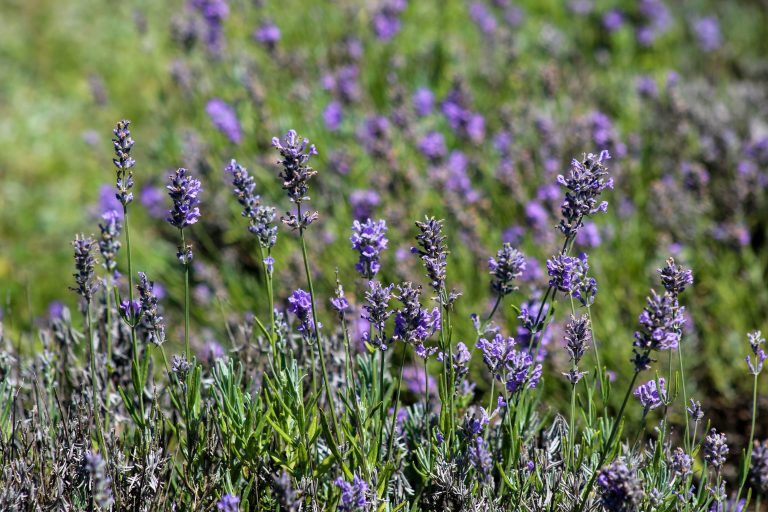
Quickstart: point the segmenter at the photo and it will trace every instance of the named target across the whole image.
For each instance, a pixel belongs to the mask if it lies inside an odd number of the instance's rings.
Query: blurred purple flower
[[[711,52],[719,49],[722,44],[722,40],[719,21],[715,16],[709,16],[705,17],[697,18],[692,22],[692,27],[700,47],[704,52]]]
[[[334,100],[327,105],[323,112],[323,119],[327,129],[331,131],[337,131],[343,119],[343,107],[339,101]]]
[[[352,211],[353,219],[362,220],[371,217],[374,209],[376,207],[380,204],[381,200],[380,196],[376,191],[368,189],[358,189],[352,191],[349,196],[349,201]]]
[[[417,115],[423,117],[431,114],[434,104],[434,95],[430,89],[423,87],[416,90],[412,98],[412,102]]]
[[[266,22],[254,31],[253,38],[258,42],[273,50],[281,38],[281,31],[273,22]]]
[[[233,144],[239,144],[242,139],[241,127],[234,108],[218,97],[209,101],[206,106],[206,111],[214,126],[228,138]]]

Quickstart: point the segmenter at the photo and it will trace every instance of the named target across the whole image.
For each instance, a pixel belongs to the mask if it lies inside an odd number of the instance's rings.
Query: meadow
[[[0,384],[0,510],[407,510],[718,511],[759,510],[768,493],[768,385],[762,373],[768,319],[768,7],[760,0],[735,2],[451,0],[287,1],[205,0],[107,3],[92,1],[8,0],[0,5]]]

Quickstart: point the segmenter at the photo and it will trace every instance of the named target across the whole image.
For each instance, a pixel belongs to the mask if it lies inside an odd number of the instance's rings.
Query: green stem
[[[683,408],[685,416],[685,432],[684,441],[686,444],[686,449],[687,453],[690,453],[690,449],[693,443],[689,438],[690,430],[689,424],[688,401],[685,384],[684,370],[682,350],[682,342],[678,347],[678,353],[679,365],[681,376],[681,385],[683,397]]]
[[[400,395],[403,372],[406,348],[406,344],[402,343],[401,357],[399,375],[396,388],[397,390],[394,412],[392,419],[392,425],[390,435],[388,452],[387,453],[387,457],[388,463],[392,458],[393,447],[395,435],[396,423],[399,406]]]
[[[86,312],[88,328],[88,341],[89,347],[90,369],[92,384],[92,395],[93,407],[95,418],[96,429],[99,448],[106,461],[108,456],[103,431],[101,420],[99,395],[98,394],[98,381],[96,371],[95,352],[91,314],[91,304],[89,299],[86,305]]]
[[[133,282],[132,257],[129,222],[129,217],[127,204],[123,204],[124,220],[124,226],[126,241],[126,248],[129,288],[128,287],[129,301],[129,309],[133,309],[133,290],[134,286]],[[139,369],[138,348],[138,343],[135,323],[131,322],[131,331],[132,353],[132,363],[135,368]],[[140,408],[142,439],[144,435],[144,403],[143,399],[144,389],[135,390],[138,396]]]
[[[587,501],[593,485],[602,466],[609,452],[612,451],[612,446],[620,424],[622,421],[623,413],[633,389],[638,376],[639,372],[635,371],[632,379],[623,400],[621,407],[614,423],[607,443],[603,450],[598,463],[586,487],[581,501],[575,512],[582,512]]]
[[[179,230],[181,239],[181,252],[184,256],[184,305],[185,327],[185,350],[187,361],[191,361],[190,330],[190,305],[189,282],[189,263],[186,258],[186,245],[183,227]]]
[[[311,301],[311,306],[317,344],[321,367],[322,376],[327,397],[331,410],[332,419],[336,434],[339,435],[340,431],[337,417],[334,405],[327,372],[322,341],[320,334],[320,329],[319,318],[317,314],[314,288],[308,261],[308,257],[303,227],[299,227],[299,234],[302,252],[304,267],[308,283]],[[299,203],[298,209],[299,222],[301,218],[301,208]]]
[[[355,419],[357,424],[357,429],[360,436],[361,448],[361,453],[366,454],[366,439],[365,437],[366,431],[364,427],[358,399],[355,389],[355,385],[358,381],[351,355],[348,328],[346,323],[346,319],[342,315],[342,326],[347,364],[348,371],[347,378],[347,384],[348,388],[351,392],[351,396],[354,406]],[[367,457],[363,455],[363,467],[369,482],[371,474]],[[351,381],[348,379],[351,375]]]
[[[739,489],[734,503],[738,503],[741,494],[743,490],[751,463],[752,447],[754,440],[754,435],[757,412],[757,399],[758,377],[758,373],[755,373],[753,383],[753,393],[752,416],[750,435],[750,437],[746,452],[746,462],[740,483]]]
[[[383,433],[386,416],[386,410],[384,406],[385,391],[384,384],[385,352],[380,350],[379,349],[380,354],[379,377],[379,401],[381,402],[380,413],[380,420],[378,428],[378,441],[376,449],[377,451],[377,460],[381,459],[382,452],[381,448],[383,440]]]

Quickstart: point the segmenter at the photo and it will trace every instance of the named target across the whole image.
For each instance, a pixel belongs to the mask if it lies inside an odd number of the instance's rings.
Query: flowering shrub
[[[30,387],[25,373],[14,371],[10,354],[2,359],[0,446],[6,460],[0,504],[7,510],[54,506],[123,510],[188,509],[249,510],[253,509],[422,510],[636,510],[720,510],[764,494],[765,450],[756,440],[754,450],[745,450],[737,478],[729,488],[723,474],[731,452],[726,434],[697,428],[706,416],[685,390],[684,291],[694,283],[693,272],[670,259],[658,272],[664,295],[651,290],[634,335],[634,356],[621,371],[633,376],[617,412],[606,406],[615,391],[599,354],[604,342],[595,336],[591,319],[600,302],[595,279],[588,277],[587,254],[572,256],[575,240],[588,219],[607,211],[608,151],[572,162],[570,178],[557,180],[563,187],[560,251],[547,262],[549,285],[538,303],[515,306],[517,285],[526,269],[526,257],[508,242],[490,259],[488,284],[496,303],[488,315],[463,319],[455,313],[462,294],[450,289],[449,246],[444,221],[429,217],[417,223],[412,257],[421,262],[432,296],[424,299],[420,285],[381,281],[379,259],[388,248],[385,221],[353,221],[350,240],[360,259],[354,269],[338,270],[336,295],[325,301],[314,289],[311,250],[304,235],[320,216],[301,209],[310,198],[309,179],[320,173],[306,164],[318,151],[294,131],[272,141],[281,156],[279,178],[293,206],[281,220],[294,235],[280,236],[280,244],[297,244],[302,253],[307,290],[295,289],[282,307],[274,302],[274,270],[284,263],[270,256],[279,236],[264,208],[247,171],[233,160],[223,170],[233,178],[233,192],[263,260],[262,277],[269,308],[250,315],[238,326],[237,351],[196,356],[191,353],[189,274],[193,251],[184,232],[206,217],[201,183],[183,168],[170,177],[168,222],[178,230],[184,279],[184,352],[168,361],[166,326],[155,284],[139,270],[134,295],[130,233],[131,201],[123,201],[122,218],[114,211],[103,217],[101,242],[78,235],[74,241],[74,291],[81,299],[85,333],[78,332],[66,308],[39,334],[45,345],[44,357],[29,368],[45,380]],[[570,318],[549,350],[566,352],[571,362],[571,371],[559,373],[546,370],[538,351],[563,306]],[[757,416],[757,385],[766,357],[760,332],[748,334],[746,364],[755,381],[750,448]],[[570,410],[544,416],[539,389],[551,379],[570,386]],[[517,342],[494,318],[506,302],[519,310],[526,343]],[[491,382],[485,408],[469,370],[476,349]],[[134,143],[126,120],[115,129],[117,163]],[[475,331],[473,350],[455,336],[454,325],[471,321]],[[661,408],[654,442],[641,438],[651,412]],[[115,198],[127,198],[124,164],[118,165]],[[642,425],[624,425],[626,407],[642,408]],[[342,287],[367,282],[361,306]],[[361,344],[352,344],[351,323],[366,321]],[[317,320],[330,302],[334,320],[323,325]],[[118,254],[123,254],[129,281],[120,280]],[[90,359],[89,372],[80,371],[76,363],[82,353]],[[656,377],[635,388],[639,376],[656,372]],[[24,449],[34,438],[43,448],[38,453]],[[98,271],[96,251],[100,252],[104,267]],[[678,432],[674,412],[683,414]],[[424,367],[405,366],[410,358]]]
[[[562,510],[758,510],[768,491],[768,443],[763,418],[765,341],[760,332],[743,333],[765,322],[767,174],[765,35],[762,12],[750,2],[724,6],[706,0],[685,8],[664,0],[632,2],[476,0],[436,4],[395,0],[320,3],[193,1],[91,6],[86,20],[109,18],[109,41],[86,36],[41,46],[59,10],[24,35],[25,23],[2,24],[9,36],[9,83],[32,76],[93,129],[73,136],[43,108],[8,89],[13,130],[0,130],[0,156],[15,173],[0,174],[0,227],[9,250],[0,252],[0,278],[12,280],[0,316],[0,510]],[[81,64],[85,61],[93,104],[60,98]],[[69,50],[87,40],[90,59],[40,59],[22,52]],[[136,123],[120,120],[110,136],[102,121],[113,107],[128,110]],[[25,129],[46,130],[33,150],[10,137],[30,137]],[[46,80],[46,65],[67,64],[66,80]],[[32,16],[47,10],[11,7],[7,19]],[[32,318],[36,307],[54,298],[45,317]],[[79,209],[80,190],[99,204]],[[60,236],[77,233],[71,252]],[[40,176],[48,154],[55,172]]]

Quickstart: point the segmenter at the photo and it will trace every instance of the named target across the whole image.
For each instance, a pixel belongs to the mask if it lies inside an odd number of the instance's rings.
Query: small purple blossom
[[[239,144],[242,139],[242,133],[240,123],[233,107],[220,98],[214,98],[209,101],[206,106],[206,111],[216,129],[222,133],[234,144]]]
[[[422,396],[428,389],[431,396],[437,393],[437,383],[434,378],[427,373],[422,365],[410,365],[403,368],[403,382],[407,390],[416,395]]]
[[[281,38],[281,31],[273,22],[266,22],[254,31],[253,36],[254,40],[262,44],[271,50],[274,49]]]
[[[642,485],[635,471],[629,469],[622,460],[617,460],[601,469],[598,475],[597,482],[600,502],[607,512],[627,512],[639,510],[644,494]]]
[[[423,262],[432,287],[439,294],[445,285],[447,260],[448,251],[445,242],[446,238],[443,234],[443,221],[435,219],[434,217],[427,217],[424,222],[415,222],[420,231],[420,235],[415,236],[420,248],[412,247],[411,252],[419,256]]]
[[[283,189],[286,190],[291,201],[298,204],[308,199],[308,181],[318,173],[308,165],[310,158],[318,153],[314,145],[309,143],[308,139],[301,138],[295,130],[289,130],[282,139],[273,136],[272,144],[279,152],[282,158],[278,163],[283,167],[279,176],[283,181]]]
[[[624,23],[624,16],[622,12],[616,9],[612,9],[604,14],[602,18],[603,27],[609,32],[613,32],[619,29]]]
[[[716,469],[716,471],[720,471],[726,460],[729,450],[725,434],[719,434],[713,427],[706,437],[702,446],[702,450],[704,455],[704,459]]]
[[[338,130],[343,119],[343,107],[340,101],[332,100],[325,108],[323,112],[323,120],[327,129],[331,131],[335,131]]]
[[[657,380],[651,380],[637,387],[633,394],[640,402],[646,411],[655,409],[663,405],[667,398],[665,378],[661,377],[658,380],[658,390],[657,388]]]
[[[439,132],[433,131],[428,133],[419,141],[418,146],[419,151],[428,159],[433,162],[437,162],[446,155],[447,151],[444,136]]]
[[[400,16],[407,6],[407,0],[379,0],[379,5],[377,10],[372,17],[372,23],[373,29],[378,39],[383,41],[387,41],[393,38],[401,29],[401,23]]]
[[[706,52],[712,52],[720,48],[722,44],[722,40],[719,21],[715,16],[708,16],[695,19],[692,23],[692,28],[698,43],[701,49]]]
[[[412,344],[418,353],[424,354],[426,350],[423,345],[426,340],[440,328],[441,315],[439,310],[436,306],[431,312],[420,306],[421,287],[414,287],[409,281],[397,287],[396,299],[404,305],[396,311],[393,340]]]
[[[413,106],[418,116],[425,117],[432,113],[434,106],[434,95],[430,89],[423,87],[415,91],[412,97]]]
[[[199,205],[200,201],[198,196],[201,191],[201,184],[199,180],[192,178],[187,169],[179,168],[175,173],[169,177],[170,181],[166,188],[173,203],[172,209],[168,211],[168,215],[166,219],[171,225],[181,230],[188,226],[196,224],[200,217]]]
[[[199,12],[206,24],[206,42],[209,53],[213,56],[217,57],[222,53],[224,45],[224,38],[223,21],[229,16],[229,8],[226,0],[191,0],[190,5]]]
[[[381,251],[387,248],[388,244],[388,240],[385,235],[387,228],[385,220],[373,220],[369,219],[362,223],[356,219],[353,223],[350,239],[353,249],[359,253],[359,261],[354,267],[362,276],[368,279],[372,279],[377,274],[381,267],[379,260]]]
[[[365,303],[362,308],[367,312],[362,317],[370,323],[373,329],[372,338],[370,332],[366,332],[363,337],[365,341],[385,352],[388,348],[388,340],[385,334],[385,325],[387,320],[393,313],[389,306],[394,285],[384,286],[379,282],[373,280],[369,282],[369,289],[365,293]]]
[[[684,291],[686,287],[692,285],[694,280],[692,271],[689,269],[685,269],[681,266],[675,264],[675,259],[671,257],[666,260],[666,266],[657,270],[661,277],[661,281],[666,291],[676,297]]]
[[[692,473],[693,460],[691,456],[686,453],[681,447],[677,447],[673,452],[668,463],[676,477],[684,478]]]
[[[230,494],[225,494],[221,499],[216,506],[217,510],[225,512],[239,512],[240,497]]]
[[[297,289],[288,297],[288,312],[292,313],[296,316],[299,323],[297,330],[306,337],[315,332],[315,324],[312,315],[312,306],[311,297],[309,293],[301,289]]]
[[[368,189],[358,189],[352,191],[349,196],[349,201],[352,211],[353,218],[357,220],[363,220],[371,217],[373,213],[374,208],[380,204],[381,200],[380,196],[376,191]]]
[[[646,350],[663,351],[677,348],[681,337],[680,328],[686,322],[683,313],[685,308],[680,306],[675,298],[668,292],[661,296],[651,289],[651,295],[647,299],[646,307],[639,317],[640,329],[634,333],[635,341],[633,345],[638,348]]]
[[[369,486],[363,479],[356,475],[354,475],[352,482],[348,482],[340,477],[334,481],[334,485],[340,489],[341,493],[337,510],[340,512],[354,512],[366,510],[370,506],[369,491]]]

